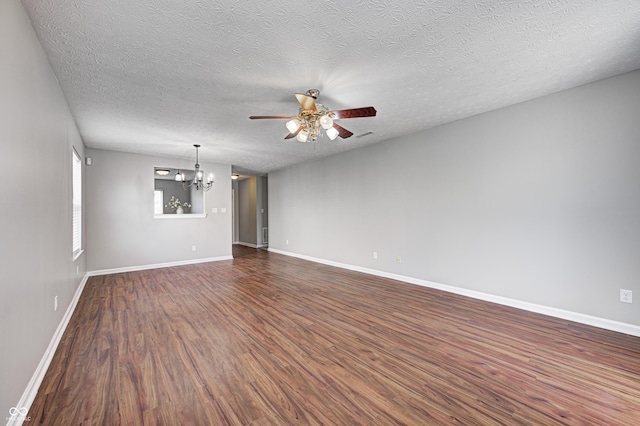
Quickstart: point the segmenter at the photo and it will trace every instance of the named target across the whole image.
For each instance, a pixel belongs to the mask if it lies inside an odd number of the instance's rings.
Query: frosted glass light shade
[[[332,128],[333,124],[333,120],[330,116],[326,115],[323,115],[320,119],[320,123],[322,127],[326,130]]]
[[[299,119],[295,118],[286,123],[286,127],[289,131],[291,133],[295,133],[300,126],[301,123]]]
[[[301,142],[307,142],[308,140],[309,134],[308,130],[304,129],[300,131],[297,136],[297,140]]]
[[[329,129],[326,129],[326,133],[330,140],[335,140],[339,133],[334,127],[330,127]]]

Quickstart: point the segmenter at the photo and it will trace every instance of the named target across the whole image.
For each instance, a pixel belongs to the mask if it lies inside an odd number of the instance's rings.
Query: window
[[[74,260],[77,259],[82,252],[82,167],[81,158],[74,148],[73,150],[72,161],[73,166],[72,171],[72,208],[73,222],[72,226],[73,230],[73,256]]]
[[[164,204],[163,200],[164,200],[163,190],[154,190],[154,214],[157,215],[161,215],[163,214]]]

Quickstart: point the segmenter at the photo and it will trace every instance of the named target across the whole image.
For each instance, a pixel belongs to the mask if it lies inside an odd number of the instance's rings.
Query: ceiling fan
[[[295,138],[301,142],[315,142],[321,133],[321,128],[324,129],[329,139],[334,140],[339,136],[344,139],[351,137],[353,133],[333,121],[339,119],[377,116],[374,106],[350,109],[336,110],[328,110],[324,105],[315,102],[320,92],[316,89],[310,89],[304,94],[296,93],[295,95],[301,106],[297,116],[250,116],[249,119],[291,119],[285,124],[289,132],[285,139]]]

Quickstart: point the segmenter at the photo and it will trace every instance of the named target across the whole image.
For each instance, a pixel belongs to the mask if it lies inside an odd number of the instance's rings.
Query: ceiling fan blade
[[[301,126],[303,125],[299,126],[297,130],[293,133],[289,133],[284,139],[290,139],[296,137],[301,130],[302,130],[303,126]]]
[[[352,136],[354,134],[336,123],[334,123],[333,126],[338,132],[339,136],[344,139],[346,139]]]
[[[286,119],[295,118],[298,116],[250,116],[249,119]]]
[[[335,114],[337,119],[355,118],[364,117],[369,117],[376,116],[377,111],[374,107],[371,106],[367,107],[349,109],[330,111]]]
[[[303,110],[309,110],[307,111],[317,112],[317,109],[314,98],[308,95],[296,93],[295,95],[301,106]]]

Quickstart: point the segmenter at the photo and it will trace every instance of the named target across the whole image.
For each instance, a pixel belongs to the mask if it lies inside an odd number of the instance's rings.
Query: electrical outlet
[[[56,296],[58,295],[54,296],[54,311],[57,311],[58,307],[58,296]]]
[[[78,264],[76,267],[76,274],[79,275],[80,275],[80,271],[79,266]]]
[[[378,254],[375,250],[373,253],[373,259],[377,259],[378,258]]]
[[[402,260],[401,256],[397,256],[396,258],[396,262],[399,264],[403,263],[402,262]]]
[[[196,252],[194,251],[196,251],[196,246],[194,245],[192,245],[192,251]]]
[[[626,303],[632,303],[632,291],[630,290],[620,289],[620,301]]]

